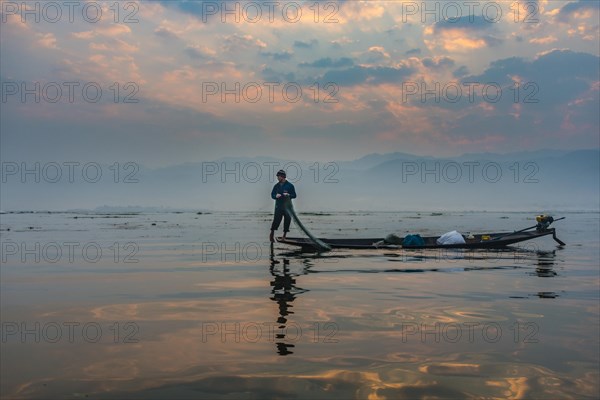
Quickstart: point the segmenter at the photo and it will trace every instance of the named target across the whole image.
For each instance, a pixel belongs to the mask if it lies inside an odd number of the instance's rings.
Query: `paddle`
[[[501,236],[493,239],[491,240],[498,240],[514,234],[524,232],[538,227],[538,224],[537,224],[530,227],[522,229],[518,231],[515,231],[506,235]],[[554,239],[562,245],[565,245],[565,243],[561,241],[554,235]],[[553,219],[552,223],[566,218],[567,217],[560,217],[562,218]]]
[[[514,233],[518,233],[526,231],[537,227],[539,225],[537,224],[535,225],[518,231],[512,232]],[[562,218],[553,219],[552,223],[566,218],[567,217],[560,217]]]

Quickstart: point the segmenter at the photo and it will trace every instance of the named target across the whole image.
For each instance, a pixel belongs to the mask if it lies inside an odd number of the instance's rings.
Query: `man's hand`
[[[276,197],[277,199],[281,197],[281,194],[277,193],[279,194],[276,194]]]
[[[289,193],[285,192],[284,195],[285,196],[289,196]]]

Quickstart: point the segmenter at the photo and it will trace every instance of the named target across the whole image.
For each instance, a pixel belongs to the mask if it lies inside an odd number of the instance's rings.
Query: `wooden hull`
[[[384,243],[384,238],[335,239],[320,238],[320,240],[328,245],[332,248],[351,249],[396,249],[400,248],[413,249],[459,248],[462,249],[475,249],[502,248],[517,243],[549,235],[562,244],[555,236],[555,228],[539,231],[505,232],[473,235],[472,239],[465,238],[465,244],[460,244],[440,245],[436,242],[439,236],[431,237],[423,237],[425,244],[418,246],[403,246],[401,240],[399,244],[392,244]],[[277,242],[300,247],[304,250],[316,250],[317,248],[309,238],[277,238]]]

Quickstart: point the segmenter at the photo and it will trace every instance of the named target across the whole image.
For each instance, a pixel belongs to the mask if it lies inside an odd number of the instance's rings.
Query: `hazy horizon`
[[[600,150],[561,151],[556,150],[507,154],[473,154],[455,158],[421,157],[404,153],[368,154],[356,160],[321,163],[272,158],[226,157],[212,161],[178,164],[160,168],[150,168],[134,163],[118,163],[111,165],[79,162],[19,163],[7,161],[2,162],[3,191],[0,195],[2,211],[37,210],[63,211],[68,210],[94,210],[99,207],[118,208],[134,207],[160,210],[235,211],[271,212],[273,207],[270,191],[275,183],[275,172],[282,168],[287,169],[289,181],[296,185],[298,197],[295,201],[298,212],[357,211],[551,211],[599,210]]]

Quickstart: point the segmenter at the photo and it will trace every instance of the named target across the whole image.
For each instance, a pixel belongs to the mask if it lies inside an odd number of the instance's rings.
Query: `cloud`
[[[125,34],[131,34],[131,29],[126,25],[120,24],[118,25],[114,24],[111,25],[99,27],[97,29],[88,31],[76,32],[72,33],[72,36],[78,39],[88,40],[99,36],[108,37],[114,37],[119,36]]]
[[[97,33],[93,31],[84,31],[82,32],[73,32],[71,35],[76,38],[79,39],[84,40],[88,40],[93,38],[96,37]]]
[[[296,81],[296,77],[294,72],[287,72],[285,73],[279,72],[269,67],[265,67],[261,72],[261,73],[266,82],[292,82]]]
[[[190,57],[196,59],[210,59],[217,54],[216,52],[209,48],[205,46],[197,45],[188,45],[183,51]]]
[[[119,36],[125,34],[129,34],[131,33],[131,29],[126,25],[121,24],[117,25],[118,24],[114,24],[104,27],[102,27],[96,30],[99,35],[104,36],[112,36],[110,37]]]
[[[344,37],[330,41],[330,42],[333,48],[340,49],[345,45],[347,45],[352,44],[357,42],[357,40],[353,40],[348,38],[344,36]]]
[[[312,41],[300,41],[298,40],[294,41],[293,46],[297,48],[306,49],[310,49],[318,45],[318,40],[314,39],[310,40]]]
[[[468,67],[463,65],[458,68],[453,72],[453,76],[458,78],[461,77],[465,76],[469,74],[469,70]]]
[[[155,35],[164,39],[180,39],[179,35],[175,32],[169,28],[164,26],[160,26],[153,31]]]
[[[202,3],[209,3],[203,1],[181,0],[177,1],[167,0],[163,0],[158,2],[165,7],[170,8],[176,8],[185,13],[192,15],[196,17],[208,18],[211,15],[206,13],[208,5]],[[212,3],[219,5],[221,3],[215,2]],[[217,12],[216,17],[219,18],[219,14]]]
[[[401,100],[403,96],[398,85],[378,85],[378,93],[389,92],[387,108],[396,115],[399,121],[404,121],[408,118],[418,122],[418,126],[406,127],[413,132],[423,132],[423,137],[445,143],[451,147],[463,144],[477,148],[488,145],[509,149],[512,145],[543,146],[549,139],[562,146],[597,142],[600,116],[597,111],[600,94],[598,76],[599,56],[567,50],[554,50],[540,54],[535,58],[514,57],[501,59],[491,63],[481,74],[467,76],[468,70],[464,65],[453,72],[458,79],[451,85],[463,88],[457,102],[447,100],[455,97],[452,89],[448,95],[442,90],[423,99],[423,94],[434,89],[433,84],[428,83],[406,102]],[[424,60],[425,65],[436,61]],[[484,97],[486,85],[489,90]],[[492,86],[500,88],[498,93]],[[339,90],[345,92],[351,89]]]
[[[109,38],[103,43],[95,43],[93,42],[89,44],[89,49],[96,51],[109,51],[125,53],[130,53],[139,51],[139,47],[128,43],[126,41],[116,38]]]
[[[294,53],[287,51],[283,50],[285,51],[275,52],[261,52],[260,54],[264,56],[269,57],[276,61],[287,61],[291,59],[293,57]]]
[[[365,83],[373,84],[392,83],[399,83],[406,77],[416,71],[413,68],[404,66],[396,67],[374,67],[354,66],[354,67],[342,70],[332,71],[327,72],[320,81],[323,82],[333,82],[341,86],[348,86],[359,85]]]
[[[515,57],[495,61],[480,75],[462,77],[462,83],[475,82],[481,85],[492,84],[499,85],[502,89],[501,102],[492,104],[500,110],[506,111],[516,103],[523,104],[523,114],[535,114],[537,118],[550,121],[559,115],[564,114],[569,103],[577,104],[579,100],[591,96],[598,98],[598,91],[593,89],[598,81],[598,66],[600,58],[592,54],[575,52],[568,50],[553,50],[541,54],[533,60]],[[582,121],[598,119],[597,111],[588,115],[582,116]],[[519,95],[515,101],[515,84],[519,84]],[[554,125],[545,125],[541,122],[543,126],[554,129]]]
[[[539,38],[533,38],[529,40],[529,43],[538,44],[549,44],[557,41],[558,39],[555,37],[551,35],[548,36]]]
[[[30,28],[27,24],[22,18],[21,15],[17,14],[4,14],[3,12],[2,17],[2,24],[5,25],[10,26],[13,28],[25,30],[30,30]]]
[[[368,49],[367,54],[367,62],[372,63],[376,63],[390,59],[390,54],[386,51],[384,47],[380,46],[373,46]]]
[[[581,0],[574,2],[570,2],[562,7],[557,15],[557,19],[561,22],[569,22],[570,19],[574,17],[575,18],[585,15],[586,12],[590,12],[594,11],[598,12],[600,9],[600,2],[593,0]]]
[[[600,2],[593,0],[589,1],[580,1],[568,3],[562,7],[555,14],[555,19],[558,23],[567,25],[567,33],[569,37],[578,37],[586,41],[598,43],[598,23],[600,16]]]
[[[29,35],[20,35],[12,18],[2,34],[2,70],[14,78],[65,79],[70,77],[101,82],[137,82],[142,94],[158,102],[178,108],[204,111],[234,121],[247,117],[277,138],[280,130],[294,130],[294,118],[312,123],[321,118],[342,134],[347,127],[368,119],[373,137],[406,138],[393,129],[401,123],[407,129],[416,108],[418,112],[418,131],[433,150],[437,135],[448,134],[449,140],[469,131],[474,139],[478,132],[468,126],[471,122],[481,131],[493,122],[495,136],[508,127],[524,136],[535,131],[541,143],[543,129],[578,129],[586,123],[590,132],[597,132],[593,107],[598,105],[598,63],[594,43],[582,40],[581,26],[585,24],[587,36],[597,23],[587,16],[594,7],[580,3],[540,3],[540,23],[526,31],[521,23],[513,23],[512,13],[506,12],[501,22],[493,24],[480,17],[464,17],[458,22],[401,23],[393,18],[401,3],[381,2],[373,6],[370,24],[353,23],[330,25],[303,22],[284,26],[263,24],[223,24],[214,19],[204,23],[189,13],[183,14],[184,7],[203,7],[199,2],[181,1],[160,8],[152,18],[140,18],[140,23],[110,27],[106,20],[97,24],[75,24],[69,28],[41,24],[17,25],[31,31]],[[306,93],[302,101],[289,105],[289,115],[274,110],[272,104],[202,103],[201,83],[211,80],[231,84],[232,79],[245,83],[252,81],[279,82],[298,82]],[[436,104],[430,95],[424,105],[417,94],[415,104],[402,104],[401,83],[413,80],[417,82],[462,82],[470,80],[499,83],[504,93],[500,103],[484,102],[478,89],[474,104],[467,103],[467,91],[463,88],[463,101],[457,104]],[[313,82],[319,82],[320,99],[331,93],[322,86],[331,81],[340,85],[336,98],[340,100],[335,106],[311,101]],[[522,88],[519,104],[514,105],[515,82],[534,82],[538,93]],[[587,54],[566,50],[554,50],[534,56],[536,52],[556,46],[591,53]],[[531,94],[540,101],[536,104],[523,103],[523,99]],[[570,18],[568,24],[558,23],[555,16],[560,14]],[[365,106],[379,100],[379,114]],[[271,114],[278,114],[280,119],[272,124]],[[61,51],[46,51],[54,46],[61,46]],[[343,4],[348,10],[363,7]],[[517,145],[512,140],[508,131],[508,145]],[[379,5],[384,5],[385,13],[379,14]],[[215,146],[215,152],[229,150]],[[553,13],[543,11],[543,7],[550,7]],[[382,126],[372,124],[379,118]],[[339,12],[342,18],[351,13]]]
[[[436,58],[425,58],[421,60],[422,64],[426,67],[430,69],[444,69],[453,67],[455,64],[454,60],[448,57],[438,57]]]
[[[343,57],[337,60],[333,60],[328,57],[327,58],[323,58],[315,61],[311,63],[299,63],[299,67],[325,68],[340,68],[353,66],[354,64],[353,60],[347,57]]]
[[[55,35],[52,33],[47,33],[45,34],[39,33],[35,36],[39,37],[38,42],[41,46],[52,49],[57,49],[57,41]]]
[[[468,31],[480,31],[489,30],[494,28],[494,24],[491,20],[487,19],[482,16],[472,15],[466,15],[454,21],[451,19],[441,19],[433,25],[434,33],[441,34],[445,31],[450,30],[456,30],[458,29]]]
[[[338,1],[339,13],[336,13],[335,17],[341,24],[352,23],[358,21],[369,21],[382,18],[386,11],[385,3],[376,1]]]
[[[600,59],[599,57],[588,53],[576,52],[569,50],[562,50],[556,49],[539,55],[531,64],[534,71],[548,79],[555,79],[560,76],[575,78],[582,78],[598,80],[598,67]]]
[[[223,49],[227,51],[233,52],[250,49],[254,48],[263,49],[267,47],[266,43],[259,39],[254,38],[253,36],[248,34],[242,35],[236,33],[236,34],[226,36],[224,39]]]
[[[504,40],[494,35],[495,25],[492,21],[480,16],[469,15],[452,22],[443,19],[430,26],[426,27],[424,31],[426,39],[424,40],[430,49],[440,47],[448,51],[461,52],[465,52],[481,48],[499,46]]]

